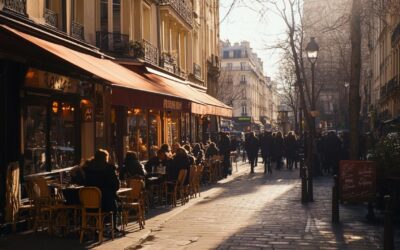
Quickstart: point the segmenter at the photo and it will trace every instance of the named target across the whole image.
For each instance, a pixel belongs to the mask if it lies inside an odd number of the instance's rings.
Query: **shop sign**
[[[240,117],[239,116],[238,121],[243,122],[251,122],[251,117]]]
[[[25,77],[25,86],[29,87],[49,89],[66,93],[77,93],[78,80],[68,77],[53,73],[39,70],[35,69],[29,69]]]
[[[163,102],[163,107],[164,109],[175,110],[182,110],[182,102],[172,100],[168,99],[164,99]]]
[[[83,122],[92,122],[93,118],[93,108],[91,107],[87,107],[87,106],[82,108]]]

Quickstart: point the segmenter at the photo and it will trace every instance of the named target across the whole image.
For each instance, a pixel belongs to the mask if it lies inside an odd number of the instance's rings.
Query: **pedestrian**
[[[250,173],[254,173],[255,161],[259,151],[259,141],[257,137],[255,136],[254,132],[250,132],[245,142],[245,146],[249,161],[250,161],[251,171]]]
[[[333,174],[338,174],[339,161],[341,156],[342,148],[342,143],[339,138],[334,131],[330,131],[327,135],[326,142],[325,147],[326,145],[325,151],[326,149],[326,163],[328,166],[328,168],[333,170]]]
[[[223,167],[223,177],[225,178],[232,173],[231,165],[230,162],[231,142],[227,134],[223,132],[220,132],[219,135],[220,135],[220,139],[218,144],[219,152],[223,157],[223,163],[222,161]]]
[[[273,158],[276,163],[276,167],[279,171],[281,169],[282,165],[282,160],[284,153],[284,139],[282,133],[283,132],[278,131],[275,135],[274,139],[273,148]]]
[[[287,163],[287,168],[290,170],[292,170],[295,159],[296,149],[296,141],[297,139],[293,131],[290,131],[285,138],[285,144],[284,142],[285,148],[285,152]]]

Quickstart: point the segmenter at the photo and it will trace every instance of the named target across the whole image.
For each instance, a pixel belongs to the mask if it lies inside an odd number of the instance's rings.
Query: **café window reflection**
[[[165,141],[170,145],[171,145],[177,142],[180,143],[180,134],[179,130],[180,120],[180,113],[166,112],[166,123],[165,121],[166,130],[165,128],[166,136]]]
[[[148,151],[147,147],[148,139],[147,131],[148,123],[146,113],[144,109],[133,108],[135,109],[129,109],[128,112],[127,122],[128,132],[129,141],[127,150],[134,151],[138,153],[139,160],[144,160],[148,159]]]
[[[75,107],[71,103],[59,102],[54,101],[52,104],[51,121],[50,134],[51,158],[52,168],[55,169],[63,168],[71,166],[74,164],[75,156],[75,149],[76,145],[75,138],[76,133],[74,123],[75,125]]]
[[[159,146],[161,143],[161,120],[160,111],[155,111],[150,109],[149,112],[149,147],[155,146]]]

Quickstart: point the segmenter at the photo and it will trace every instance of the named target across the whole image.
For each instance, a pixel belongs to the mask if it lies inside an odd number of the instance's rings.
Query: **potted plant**
[[[400,177],[400,132],[393,132],[388,134],[384,137],[376,144],[375,149],[373,153],[373,159],[377,162],[378,166],[378,171],[381,171],[384,177]]]
[[[130,41],[129,44],[129,54],[134,57],[137,58],[143,58],[145,54],[144,48],[142,43],[139,41]]]

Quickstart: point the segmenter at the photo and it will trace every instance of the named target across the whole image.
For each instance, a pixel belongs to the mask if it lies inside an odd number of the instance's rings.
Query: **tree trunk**
[[[358,146],[359,133],[360,99],[359,91],[361,70],[361,4],[361,0],[353,0],[352,6],[351,17],[351,47],[352,45],[351,54],[351,74],[349,96],[349,112],[350,134],[350,159],[354,160],[358,160],[358,152],[359,144]]]

